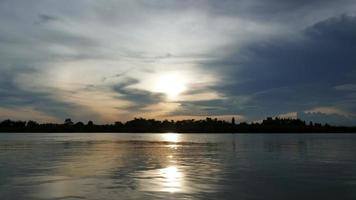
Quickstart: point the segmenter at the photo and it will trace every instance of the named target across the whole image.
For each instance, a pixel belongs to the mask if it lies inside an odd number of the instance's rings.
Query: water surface
[[[228,199],[256,199],[260,200],[271,199],[275,200],[296,199],[356,199],[356,135],[348,134],[229,134],[148,134],[84,133],[62,133],[58,134],[34,133],[2,133],[0,137],[0,200],[13,199],[49,199],[53,200],[66,199]]]

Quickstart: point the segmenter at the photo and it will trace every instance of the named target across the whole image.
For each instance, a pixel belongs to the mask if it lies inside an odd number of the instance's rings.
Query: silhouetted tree
[[[84,126],[84,123],[82,122],[78,122],[74,124],[76,125],[74,126],[80,127]]]
[[[37,127],[39,124],[36,122],[31,120],[29,121],[28,121],[26,126],[32,128]]]
[[[269,117],[260,123],[250,123],[242,122],[236,125],[234,117],[233,117],[230,123],[223,120],[213,119],[208,117],[204,120],[196,120],[192,119],[176,121],[167,121],[169,120],[160,121],[153,119],[136,118],[125,123],[120,122],[116,122],[113,124],[99,125],[95,125],[92,121],[88,121],[87,125],[85,125],[81,122],[76,122],[75,126],[71,119],[66,119],[63,124],[56,124],[50,123],[40,124],[31,120],[26,123],[25,121],[19,121],[5,120],[0,123],[0,132],[180,132],[215,133],[234,133],[238,132],[245,133],[258,133],[263,132],[280,133],[295,132],[293,133],[313,132],[317,133],[336,132],[345,132],[356,133],[356,127],[344,127],[332,126],[328,124],[312,123],[311,121],[308,125],[303,121],[299,119],[293,119],[273,118]]]
[[[68,126],[73,125],[74,124],[70,118],[66,118],[68,119],[65,119],[64,124]]]

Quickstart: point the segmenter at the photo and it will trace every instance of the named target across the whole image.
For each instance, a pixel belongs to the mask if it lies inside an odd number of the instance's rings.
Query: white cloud
[[[314,108],[304,111],[306,113],[314,113],[331,114],[335,114],[345,116],[354,116],[355,114],[345,111],[342,110],[338,108],[334,107],[318,107]]]

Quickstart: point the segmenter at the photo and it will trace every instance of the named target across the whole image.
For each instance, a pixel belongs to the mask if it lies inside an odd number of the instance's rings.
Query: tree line
[[[334,126],[318,123],[309,122],[307,123],[299,119],[293,119],[273,118],[269,117],[261,122],[246,123],[246,122],[237,123],[233,117],[231,121],[218,120],[209,117],[203,120],[193,120],[195,119],[173,121],[165,120],[162,121],[153,119],[135,118],[124,123],[118,121],[112,124],[96,124],[92,121],[88,121],[86,124],[82,122],[74,122],[68,118],[62,124],[50,123],[42,123],[42,124],[32,120],[28,121],[21,121],[5,120],[0,123],[0,132],[124,132],[137,133],[170,132],[193,133],[331,133],[335,132],[346,133],[356,133],[356,127]]]

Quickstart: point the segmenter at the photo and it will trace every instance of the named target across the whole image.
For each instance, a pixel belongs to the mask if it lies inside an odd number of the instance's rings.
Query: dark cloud
[[[171,116],[183,115],[194,116],[199,116],[220,115],[228,115],[229,113],[228,109],[224,106],[224,102],[220,100],[205,100],[201,101],[185,101],[179,102],[180,104],[179,109],[168,114]]]
[[[347,77],[347,75],[355,71],[356,57],[354,55],[356,51],[356,17],[342,16],[324,21],[307,28],[305,32],[301,34],[302,39],[289,38],[283,42],[277,39],[254,45],[245,49],[244,54],[249,58],[246,62],[241,62],[238,67],[240,68],[236,75],[243,77],[249,77],[252,81],[246,81],[245,85],[249,85],[253,87],[261,88],[261,83],[263,83],[263,87],[271,88],[294,85],[317,83],[327,84],[326,86],[342,82],[352,81],[354,77]],[[251,91],[250,87],[243,87]]]
[[[203,116],[216,115],[214,116],[223,115],[229,115],[244,114],[245,111],[250,109],[244,102],[246,101],[245,97],[231,96],[229,98],[221,99],[204,100],[188,101],[177,101],[180,105],[178,109],[168,114],[170,116],[180,115],[197,116]]]
[[[37,24],[41,24],[50,22],[59,20],[60,19],[56,17],[51,15],[43,14],[39,14],[38,16],[38,20],[34,23]]]
[[[126,107],[124,107],[128,110],[133,112],[134,111],[139,111],[143,109],[147,106],[159,103],[160,102],[164,101],[164,95],[159,93],[153,93],[146,90],[144,90],[133,88],[131,86],[139,83],[139,80],[131,78],[125,78],[122,82],[117,84],[113,86],[113,90],[119,94],[118,98],[121,99],[126,100],[132,103],[134,105]]]
[[[203,66],[210,66],[225,74],[226,82],[213,88],[222,93],[230,99],[248,98],[248,101],[243,101],[237,106],[228,101],[208,102],[211,107],[223,105],[230,111],[249,116],[253,119],[260,118],[270,115],[274,116],[283,113],[306,110],[320,105],[340,107],[347,110],[355,110],[355,101],[350,98],[350,91],[334,89],[336,85],[352,84],[356,83],[356,34],[356,17],[344,15],[325,20],[307,28],[301,33],[297,33],[290,38],[277,38],[253,44],[238,50],[230,56],[218,61],[207,63]],[[190,102],[190,104],[200,105],[204,102]]]
[[[94,113],[87,115],[84,113],[91,113],[86,108],[81,106],[74,103],[70,103],[58,100],[53,95],[53,93],[45,92],[41,92],[26,90],[19,86],[15,81],[17,75],[23,73],[36,73],[37,70],[26,67],[13,67],[10,69],[0,69],[0,73],[2,74],[2,78],[0,80],[0,104],[2,108],[11,108],[13,109],[25,107],[31,107],[35,110],[41,112],[58,119],[62,119],[73,116],[73,111],[75,110],[83,114],[82,117],[86,119],[97,117]]]
[[[240,19],[256,21],[262,21],[276,23],[289,23],[293,21],[292,26],[299,26],[299,23],[311,18],[318,19],[331,16],[340,14],[348,10],[352,11],[352,7],[347,8],[347,5],[353,5],[353,0],[342,0],[338,1],[330,0],[266,0],[262,1],[258,0],[223,0],[219,1],[213,0],[189,0],[179,1],[172,0],[168,1],[145,1],[141,2],[143,6],[153,9],[155,11],[163,12],[186,11],[195,10],[207,12],[211,15],[219,17],[222,16],[234,17],[238,16]]]

